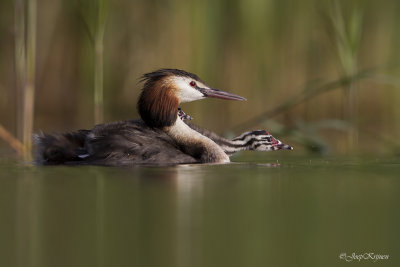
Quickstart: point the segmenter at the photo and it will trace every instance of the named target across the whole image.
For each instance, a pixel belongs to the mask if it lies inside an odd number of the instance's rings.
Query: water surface
[[[225,165],[192,165],[160,167],[111,168],[90,166],[84,167],[39,167],[3,159],[0,164],[0,266],[145,266],[230,266],[345,266],[354,264],[339,258],[341,253],[351,254],[371,253],[389,255],[389,259],[376,262],[365,259],[359,261],[362,266],[399,266],[400,238],[400,158],[332,158],[288,157],[278,153],[273,155],[235,158],[236,163]]]

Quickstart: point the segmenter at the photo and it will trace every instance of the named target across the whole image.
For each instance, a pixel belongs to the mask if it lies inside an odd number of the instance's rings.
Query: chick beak
[[[281,144],[277,146],[279,148],[277,149],[289,150],[293,150],[293,146],[292,148],[290,145],[282,144],[284,143]]]
[[[223,99],[228,100],[232,100],[245,101],[246,99],[246,98],[224,91],[213,88],[198,88],[199,91],[206,97]]]
[[[283,143],[279,140],[273,137],[272,138],[272,144],[274,149],[272,150],[282,150],[280,149],[287,150],[294,150],[292,149],[294,148],[289,145]]]

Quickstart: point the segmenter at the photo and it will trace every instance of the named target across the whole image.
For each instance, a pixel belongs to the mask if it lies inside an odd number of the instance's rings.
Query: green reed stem
[[[16,135],[21,141],[23,137],[23,101],[24,95],[23,90],[25,86],[26,64],[26,53],[25,30],[25,0],[14,0],[14,30],[15,34],[14,51],[15,71],[16,79],[16,100],[17,128]]]
[[[104,47],[104,34],[106,22],[107,12],[107,0],[99,0],[98,5],[97,23],[94,41],[94,50],[95,54],[94,67],[94,119],[96,124],[103,122],[104,110]]]
[[[346,77],[330,82],[321,85],[316,87],[315,85],[308,86],[300,93],[290,98],[286,101],[280,105],[272,109],[262,113],[240,124],[233,128],[235,130],[240,130],[251,127],[253,125],[278,115],[298,105],[322,94],[330,91],[348,86],[353,82],[372,77],[374,70],[366,70],[358,73],[350,77]]]
[[[32,135],[33,130],[34,110],[35,84],[35,75],[36,53],[36,33],[37,11],[37,0],[29,0],[27,6],[27,22],[26,45],[26,78],[24,86],[23,114],[23,142],[25,149],[25,159],[31,159]]]
[[[353,8],[351,15],[347,20],[343,15],[342,9],[340,2],[332,0],[331,18],[333,29],[333,34],[341,69],[345,76],[350,77],[354,75],[357,71],[357,67],[358,63],[357,58],[358,52],[360,45],[360,41],[362,26],[362,12],[358,8]],[[357,108],[357,84],[351,81],[345,88],[344,117],[345,115],[346,120],[356,126],[358,121]],[[348,150],[352,151],[358,142],[358,132],[356,127],[352,127],[348,132],[347,140],[348,146]]]

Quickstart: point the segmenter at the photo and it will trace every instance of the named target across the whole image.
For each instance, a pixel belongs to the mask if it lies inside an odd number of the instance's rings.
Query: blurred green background
[[[391,256],[389,260],[380,262],[386,266],[399,266],[399,195],[400,115],[400,52],[400,1],[252,0],[13,0],[0,3],[0,266],[196,266],[337,266],[343,262],[338,255],[369,252]],[[141,86],[138,78],[143,74],[164,67],[183,69],[197,74],[211,86],[247,97],[247,102],[233,102],[211,99],[181,105],[183,110],[194,118],[193,122],[223,135],[232,136],[251,129],[263,128],[296,149],[292,151],[243,154],[233,160],[241,164],[179,166],[160,168],[45,167],[22,164],[8,156],[15,154],[10,145],[18,147],[8,132],[29,147],[28,141],[32,132],[51,132],[93,127],[96,121],[110,121],[137,118],[136,103]],[[376,266],[379,262],[361,261],[362,266]],[[331,154],[327,158],[306,153]]]
[[[112,1],[98,0],[32,0],[35,6],[32,10],[25,0],[0,2],[0,124],[22,141],[24,119],[22,114],[25,79],[32,75],[35,87],[33,131],[63,131],[81,128],[91,128],[95,122],[95,101],[100,101],[101,122],[137,118],[136,102],[141,86],[138,78],[144,73],[165,67],[183,69],[197,74],[211,86],[247,97],[248,102],[231,102],[211,99],[182,105],[183,110],[195,118],[193,122],[221,134],[232,135],[251,129],[265,128],[280,139],[296,148],[293,154],[308,151],[337,154],[396,154],[400,152],[399,133],[400,105],[399,76],[400,18],[400,2],[393,0],[380,1],[260,0],[116,0]],[[6,141],[0,140],[2,151],[11,151]],[[30,27],[29,13],[36,19],[35,30]],[[29,49],[29,39],[36,43],[32,53]],[[25,51],[26,62],[21,58],[20,49]],[[33,62],[30,75],[27,68]]]

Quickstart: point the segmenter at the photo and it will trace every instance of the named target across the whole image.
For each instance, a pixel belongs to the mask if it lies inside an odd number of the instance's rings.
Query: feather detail
[[[143,120],[148,126],[156,128],[160,128],[173,125],[176,121],[179,103],[179,99],[175,95],[175,89],[170,81],[165,77],[157,80],[147,80],[140,95],[137,106],[139,114]]]

